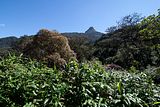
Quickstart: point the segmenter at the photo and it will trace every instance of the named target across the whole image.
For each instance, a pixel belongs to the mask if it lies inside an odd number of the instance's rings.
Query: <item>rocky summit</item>
[[[91,27],[84,33],[88,34],[98,32],[93,28],[95,27]]]
[[[88,38],[92,41],[95,41],[100,38],[103,34],[103,33],[96,31],[94,27],[91,27],[84,32],[85,33],[71,32],[63,33],[61,34],[68,37],[69,35],[69,37],[74,36],[84,36]]]

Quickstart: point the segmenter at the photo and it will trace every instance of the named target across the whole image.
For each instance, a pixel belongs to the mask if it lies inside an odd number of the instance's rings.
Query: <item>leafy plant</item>
[[[97,61],[82,63],[78,63],[73,60],[69,62],[66,66],[65,70],[61,71],[57,70],[56,67],[52,68],[49,68],[44,65],[40,63],[23,57],[22,55],[18,57],[14,55],[11,55],[7,57],[0,60],[0,105],[3,107],[43,107],[103,107],[148,107],[152,106],[158,107],[160,100],[160,86],[154,84],[151,76],[146,72],[133,72],[108,70],[106,71],[102,65]]]

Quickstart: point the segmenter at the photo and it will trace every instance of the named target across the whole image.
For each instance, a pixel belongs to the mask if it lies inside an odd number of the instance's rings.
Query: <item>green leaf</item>
[[[159,105],[160,103],[160,102],[154,102],[153,105]]]
[[[117,87],[120,94],[122,94],[122,81],[121,81],[117,83]]]
[[[48,103],[49,99],[47,99],[49,98],[45,99],[44,104],[45,105]]]

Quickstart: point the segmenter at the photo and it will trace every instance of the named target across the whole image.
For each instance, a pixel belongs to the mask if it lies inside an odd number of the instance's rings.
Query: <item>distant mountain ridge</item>
[[[12,36],[10,37],[0,38],[0,48],[8,48],[12,46],[18,39],[17,37]]]
[[[94,29],[94,27],[91,27],[83,33],[74,32],[70,32],[62,33],[61,34],[67,37],[77,36],[80,37],[84,37],[88,38],[91,42],[93,42],[99,39],[103,34],[104,33],[99,32]],[[15,42],[19,40],[19,38],[12,36],[10,37],[8,37],[0,38],[0,48],[8,48],[12,47],[12,46]]]
[[[103,34],[103,33],[96,31],[94,27],[91,27],[83,33],[73,32],[69,33],[71,32],[61,33],[61,34],[65,36],[70,36],[68,37],[73,36],[83,36],[89,38],[92,42],[95,41],[100,38]]]

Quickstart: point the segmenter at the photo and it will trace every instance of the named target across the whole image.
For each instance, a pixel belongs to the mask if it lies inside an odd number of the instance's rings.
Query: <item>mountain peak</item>
[[[84,33],[93,33],[98,32],[93,28],[95,27],[91,27]]]

